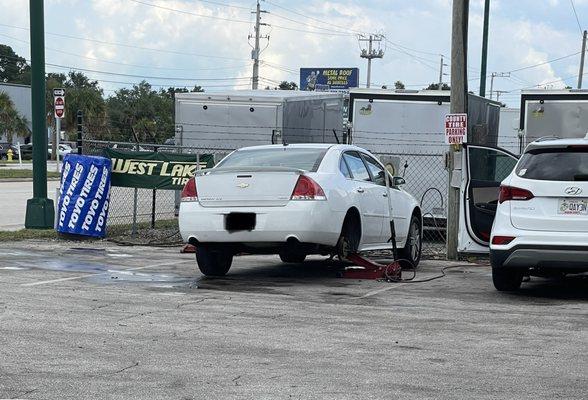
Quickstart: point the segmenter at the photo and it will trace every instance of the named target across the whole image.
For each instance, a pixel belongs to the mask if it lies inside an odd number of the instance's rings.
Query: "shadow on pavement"
[[[571,300],[588,300],[588,275],[569,275],[562,278],[545,278],[531,277],[531,282],[524,282],[520,290],[512,293],[518,297],[523,297],[531,299],[536,298]]]

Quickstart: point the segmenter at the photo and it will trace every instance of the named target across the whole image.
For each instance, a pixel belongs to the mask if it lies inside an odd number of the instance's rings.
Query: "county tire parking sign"
[[[447,114],[445,117],[445,144],[461,144],[465,142],[467,137],[467,114],[463,113],[458,113],[454,114]]]

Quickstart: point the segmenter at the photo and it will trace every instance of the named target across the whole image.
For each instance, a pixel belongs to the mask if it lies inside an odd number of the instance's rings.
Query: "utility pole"
[[[582,88],[582,82],[584,66],[585,54],[586,50],[586,46],[588,31],[584,30],[583,35],[582,49],[581,56],[580,66],[578,79],[578,83],[577,88],[580,89]]]
[[[501,90],[497,90],[495,91],[496,95],[496,101],[499,102],[500,95],[504,93],[508,93],[510,91]]]
[[[371,65],[372,59],[377,58],[383,58],[385,52],[381,49],[377,50],[373,49],[373,43],[375,42],[379,43],[384,40],[384,36],[379,34],[374,35],[369,35],[369,39],[362,35],[359,36],[358,40],[361,44],[361,42],[368,42],[368,49],[362,49],[360,55],[361,58],[366,58],[368,61],[367,76],[366,87],[370,89],[371,81]]]
[[[483,33],[482,51],[481,60],[480,84],[480,88],[479,95],[484,98],[486,94],[486,82],[487,64],[488,42],[489,18],[490,4],[490,0],[485,0],[484,12]]]
[[[444,63],[444,56],[442,55],[440,55],[441,59],[440,64],[440,68],[438,86],[438,90],[442,90],[443,82],[443,77],[444,75],[443,70],[444,66],[446,66],[448,65]]]
[[[268,39],[269,41],[269,36],[260,37],[260,27],[269,24],[261,23],[261,13],[267,13],[267,11],[261,9],[259,0],[257,0],[256,8],[255,15],[256,13],[256,18],[254,42],[254,48],[252,51],[251,56],[254,61],[253,67],[252,88],[254,90],[258,89],[259,79],[259,56],[261,51],[260,48],[260,39]],[[249,35],[247,39],[251,39],[251,35]]]
[[[25,223],[25,228],[42,229],[54,228],[54,207],[53,200],[47,198],[47,138],[45,104],[45,70],[44,37],[44,7],[43,0],[30,0],[30,25],[31,81],[32,119],[33,165],[33,198],[27,200]]]
[[[510,77],[510,72],[504,73],[503,72],[497,73],[498,72],[494,72],[492,73],[491,74],[490,95],[490,100],[494,99],[493,98],[493,86],[494,78],[497,77]]]
[[[453,0],[452,21],[451,70],[450,113],[467,113],[467,98],[468,94],[467,77],[467,49],[468,27],[469,0]],[[448,187],[447,228],[446,232],[447,242],[447,260],[458,260],[458,240],[460,197],[460,185],[459,172],[461,168],[462,158],[461,145],[450,145],[448,163],[449,174]]]

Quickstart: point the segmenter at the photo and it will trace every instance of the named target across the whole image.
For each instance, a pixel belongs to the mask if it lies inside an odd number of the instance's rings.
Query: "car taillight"
[[[318,183],[309,177],[304,175],[300,175],[297,182],[292,194],[291,200],[326,200],[325,194],[323,190]]]
[[[499,203],[501,204],[506,201],[510,200],[519,201],[525,201],[534,198],[533,193],[528,190],[514,187],[506,186],[501,186],[499,193]]]
[[[198,201],[198,196],[196,187],[195,178],[190,178],[184,187],[181,193],[181,201],[184,202],[191,202]]]
[[[515,238],[516,237],[506,236],[494,236],[492,239],[492,244],[497,245],[504,245],[508,244],[514,240]]]

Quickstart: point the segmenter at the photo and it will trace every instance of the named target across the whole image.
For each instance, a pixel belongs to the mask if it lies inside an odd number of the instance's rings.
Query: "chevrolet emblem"
[[[243,188],[242,189],[249,187],[249,184],[247,183],[240,183],[236,186],[239,188]]]

